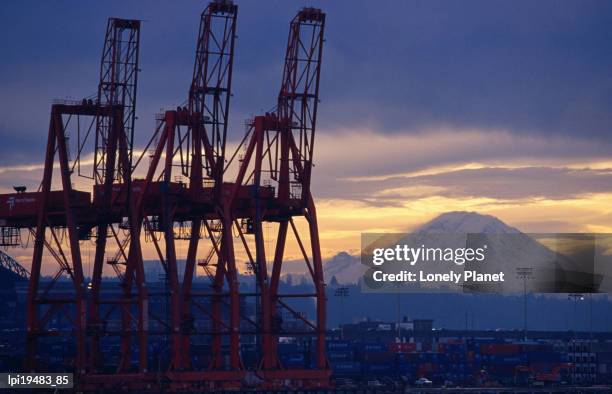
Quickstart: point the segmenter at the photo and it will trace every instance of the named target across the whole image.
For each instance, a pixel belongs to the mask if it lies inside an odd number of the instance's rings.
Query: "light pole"
[[[593,340],[593,293],[589,293],[589,337],[591,343]]]
[[[397,293],[397,308],[396,325],[396,329],[397,341],[398,339],[401,343],[401,330],[400,326],[401,320],[401,293],[399,290]]]
[[[576,316],[577,310],[577,303],[578,301],[582,301],[585,299],[583,294],[579,293],[572,293],[568,294],[568,300],[572,300],[574,301],[573,306],[573,312],[574,328],[573,326],[574,332],[574,336],[576,336],[577,326],[577,314]]]
[[[343,303],[344,298],[349,296],[349,288],[344,286],[343,287],[339,287],[334,290],[334,296],[340,298],[341,309],[340,312],[340,319],[341,339],[343,339],[343,330],[342,326],[343,314],[344,310]]]
[[[568,296],[568,300],[573,300],[573,318],[574,322],[573,333],[573,341],[572,348],[573,346],[574,357],[578,351],[576,348],[577,340],[576,342],[577,336],[576,332],[577,330],[577,318],[576,314],[577,310],[577,302],[584,300],[584,295],[580,293],[569,293]],[[572,370],[573,372],[572,378],[575,383],[576,379],[576,364],[574,361]]]
[[[523,323],[523,340],[526,341],[527,337],[527,290],[526,283],[527,279],[531,279],[533,272],[533,268],[529,267],[516,267],[517,278],[522,279],[523,281]]]

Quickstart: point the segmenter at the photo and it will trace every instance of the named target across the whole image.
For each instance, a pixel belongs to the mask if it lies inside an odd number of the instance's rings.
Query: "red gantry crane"
[[[325,386],[330,375],[325,352],[326,312],[326,298],[315,206],[310,190],[310,184],[318,103],[322,52],[324,39],[325,14],[319,9],[303,8],[291,22],[282,79],[276,111],[255,117],[249,124],[249,128],[238,149],[245,148],[235,183],[230,187],[230,192],[224,206],[224,215],[232,218],[256,277],[258,302],[261,313],[258,323],[258,333],[262,358],[258,372],[271,387],[290,381],[299,386]],[[279,287],[289,227],[294,235],[314,288],[313,294],[279,294]],[[277,354],[277,344],[280,335],[284,337],[311,335],[315,338],[315,368],[289,369],[282,365]],[[268,264],[263,223],[278,223],[278,229],[272,260],[272,273],[268,274]],[[290,298],[304,298],[315,299],[316,315],[314,324],[291,306]],[[302,323],[304,330],[293,331],[282,326],[279,309],[285,310]],[[310,245],[303,241],[294,218],[306,218]],[[232,227],[229,222],[223,226],[225,244],[231,245]],[[239,198],[245,185],[249,188],[250,198],[246,205]],[[245,238],[245,233],[254,235],[254,254]],[[239,225],[238,220],[246,225]]]
[[[237,11],[237,6],[229,1],[210,3],[201,16],[193,75],[188,98],[188,106],[167,111],[158,118],[158,125],[145,151],[152,150],[145,180],[133,180],[142,191],[143,198],[135,206],[135,211],[154,245],[167,276],[170,302],[170,361],[167,374],[174,387],[186,388],[204,382],[214,382],[224,387],[239,385],[243,375],[240,359],[239,328],[239,301],[237,271],[233,261],[219,257],[216,264],[216,277],[210,294],[195,294],[191,289],[198,256],[198,248],[201,237],[210,240],[210,252],[203,261],[208,264],[215,255],[221,256],[220,238],[222,222],[220,207],[222,194],[225,156],[225,148],[228,123]],[[211,337],[211,363],[203,369],[197,369],[191,362],[191,337],[203,334],[194,328],[193,309],[203,311],[211,320],[213,328],[204,334]],[[189,242],[181,284],[177,260],[177,244],[180,240]],[[222,341],[225,336],[229,338],[229,366],[223,366]],[[228,322],[224,321],[219,306],[221,302],[228,303],[231,312]],[[216,300],[209,311],[209,304],[201,302],[202,297]],[[155,233],[161,234],[159,242]]]
[[[90,305],[88,331],[90,342],[90,372],[101,372],[100,342],[102,337],[119,336],[121,341],[119,360],[114,372],[125,373],[132,370],[132,356],[138,354],[138,370],[142,373],[147,372],[147,299],[140,241],[140,231],[133,214],[134,199],[139,193],[132,186],[132,166],[139,53],[140,22],[111,18],[108,23],[101,64],[100,77],[96,102],[98,106],[111,106],[116,108],[116,115],[112,118],[97,116],[93,171],[94,188],[93,205],[97,218],[94,262],[90,290]],[[116,298],[103,297],[103,268],[105,264],[112,266],[121,284],[121,291]],[[109,329],[109,322],[117,313],[121,316],[121,331]],[[108,239],[115,244],[116,252],[110,257]],[[132,348],[133,337],[137,337],[137,348]],[[131,289],[134,285],[136,293]]]
[[[326,300],[315,204],[310,190],[325,21],[325,14],[317,8],[303,8],[291,22],[282,79],[275,110],[248,121],[248,130],[231,159],[225,160],[237,12],[237,6],[230,1],[212,1],[201,15],[194,68],[187,104],[158,116],[155,133],[140,153],[135,152],[135,114],[139,59],[140,21],[110,18],[106,32],[97,95],[78,102],[56,102],[52,107],[43,174],[40,190],[30,193],[20,186],[15,193],[0,195],[0,247],[20,245],[22,231],[30,231],[35,240],[27,300],[27,345],[29,370],[48,370],[50,366],[40,366],[37,347],[42,338],[65,336],[73,344],[77,388],[85,390],[187,390],[235,388],[255,384],[261,387],[328,387],[330,372],[325,352]],[[308,294],[282,294],[280,285],[289,231],[294,237],[314,289]],[[314,344],[312,364],[292,369],[284,365],[276,350],[280,336]],[[145,278],[142,239],[150,241],[164,272],[166,287],[162,292],[149,292]],[[248,268],[255,275],[256,293],[240,293],[237,258],[245,254]],[[241,341],[250,336],[256,337],[261,360],[256,366],[243,364]],[[95,237],[95,249],[90,283],[86,283],[81,245]],[[198,265],[206,272],[210,282],[209,291],[194,291],[194,276]],[[310,319],[292,303],[296,300],[314,300],[316,315]],[[75,190],[74,172],[93,183],[93,194]],[[54,261],[59,267],[50,280],[41,282],[42,268]],[[255,296],[256,318],[252,319],[244,306],[245,297]],[[168,302],[165,318],[150,302],[160,296]],[[185,270],[179,273],[179,245],[186,245]],[[209,328],[195,325],[195,316],[207,317]],[[237,165],[235,181],[225,179],[233,163]],[[264,227],[276,226],[276,237],[265,237]],[[57,330],[59,320],[69,321],[70,330]],[[143,168],[145,179],[135,178],[135,168]],[[153,348],[168,355],[165,359],[149,351]],[[292,325],[282,320],[283,313],[293,317]],[[209,354],[202,354],[201,343],[208,343]],[[266,251],[266,243],[274,243],[274,252]],[[116,278],[109,277],[104,268],[109,266]],[[154,356],[159,362],[154,368],[149,365]],[[59,174],[59,182],[54,182],[54,172]],[[300,233],[307,227],[307,238]]]
[[[98,92],[95,99],[84,99],[78,102],[58,101],[52,105],[42,182],[37,192],[26,192],[24,187],[16,188],[17,194],[0,195],[0,224],[4,247],[19,244],[21,229],[28,229],[34,236],[33,254],[27,300],[27,363],[29,369],[37,369],[37,345],[41,339],[62,335],[75,338],[74,368],[79,375],[95,365],[97,336],[94,326],[100,323],[99,308],[99,291],[102,274],[102,262],[106,247],[106,240],[111,223],[120,223],[130,210],[129,200],[131,177],[131,164],[138,68],[140,21],[111,18],[108,22],[102,59]],[[123,339],[123,362],[129,358],[127,342],[130,336],[129,307],[124,301],[130,299],[129,290],[134,272],[138,272],[142,281],[142,267],[127,264],[125,297],[120,303],[126,311],[123,330],[118,333]],[[90,240],[93,234],[96,238],[96,257],[92,282],[88,286],[85,282],[81,249],[81,243]],[[77,174],[94,180],[94,199],[92,204],[91,194],[75,190],[73,175],[76,170]],[[41,271],[43,264],[51,270],[53,260],[57,265],[57,270],[41,289]],[[146,370],[146,344],[141,341],[140,359],[142,368]],[[92,152],[94,159],[92,176],[86,175],[87,157]],[[59,320],[69,321],[71,330],[60,330],[54,326]],[[54,172],[59,174],[58,190],[52,190]],[[88,337],[93,339],[89,360],[87,348]],[[70,286],[62,285],[62,278],[69,278]],[[137,334],[144,333],[141,320]],[[50,259],[42,260],[45,249]],[[137,240],[130,249],[139,249]],[[118,189],[111,192],[112,185],[119,185]],[[138,300],[142,311],[144,298]],[[88,151],[93,140],[93,152]],[[70,150],[77,153],[72,159]],[[91,303],[87,300],[91,289]],[[128,239],[133,238],[129,232]]]

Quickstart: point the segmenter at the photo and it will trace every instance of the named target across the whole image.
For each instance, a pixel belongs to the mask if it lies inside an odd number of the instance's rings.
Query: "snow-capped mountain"
[[[376,247],[385,247],[397,244],[404,244],[418,247],[422,245],[434,247],[447,247],[456,248],[465,247],[469,244],[487,245],[487,265],[478,267],[479,271],[485,273],[489,271],[494,272],[504,268],[510,280],[497,288],[486,289],[490,291],[517,291],[522,285],[516,279],[516,267],[530,267],[534,269],[532,285],[537,286],[539,291],[558,291],[558,283],[570,282],[580,274],[573,263],[564,256],[557,253],[530,236],[506,224],[494,216],[479,214],[475,212],[447,212],[424,224],[398,240],[397,237],[387,240],[383,238],[372,243]],[[324,267],[327,283],[331,281],[333,275],[340,284],[357,283],[368,268],[360,263],[360,256],[352,256],[343,252],[324,263]],[[448,271],[450,266],[441,264],[436,268],[427,267],[429,272]],[[454,267],[458,269],[470,269],[467,265]]]
[[[345,252],[341,252],[336,255],[324,263],[324,272],[327,283],[331,283],[333,276],[341,284],[348,284],[357,283],[359,279],[363,274],[364,267],[360,262],[360,256],[354,256]]]
[[[479,214],[475,212],[455,211],[442,214],[430,221],[419,227],[415,232],[430,233],[483,233],[487,234],[504,233],[519,233],[520,231],[506,224],[494,216]]]
[[[431,237],[431,234],[452,234],[456,233],[460,234],[475,233],[521,233],[516,229],[507,225],[495,217],[490,215],[484,215],[473,212],[466,212],[457,211],[453,212],[444,213],[415,229],[408,237],[414,237],[414,233],[419,233],[423,236]],[[329,260],[324,263],[324,268],[326,280],[328,283],[334,275],[339,283],[344,284],[357,283],[363,275],[365,271],[365,267],[360,263],[360,256],[353,256],[345,252],[341,252]],[[414,239],[403,239],[399,241],[414,244],[418,244],[422,241]]]

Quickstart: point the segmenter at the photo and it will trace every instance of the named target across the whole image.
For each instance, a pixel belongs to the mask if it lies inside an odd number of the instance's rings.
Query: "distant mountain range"
[[[481,214],[474,212],[458,211],[454,211],[442,214],[421,226],[413,232],[432,233],[484,233],[488,234],[509,233],[519,233],[520,231],[513,227],[509,226],[494,216]]]
[[[494,216],[479,214],[475,212],[455,211],[441,214],[437,217],[415,229],[412,233],[431,234],[456,234],[478,233],[493,234],[520,233],[520,231],[506,224]],[[339,284],[353,284],[358,282],[365,272],[365,268],[360,262],[360,256],[349,255],[347,252],[341,252],[336,255],[324,263],[324,270],[327,283],[331,281],[334,276]],[[419,241],[411,242],[418,245]],[[401,242],[407,242],[406,239]]]
[[[361,264],[360,257],[342,252],[323,263],[328,285],[328,310],[329,324],[333,326],[342,322],[366,319],[386,321],[395,321],[399,315],[415,318],[432,318],[436,327],[482,329],[494,329],[498,328],[519,329],[523,326],[524,300],[522,294],[506,295],[496,294],[442,293],[378,293],[364,292],[362,285],[358,284],[366,268]],[[509,244],[505,245],[493,244],[495,249],[502,251],[505,259],[514,249],[515,253],[511,258],[520,259],[537,256],[555,260],[560,265],[570,264],[565,258],[519,230],[506,224],[494,216],[480,214],[473,212],[451,212],[443,214],[413,230],[407,237],[428,234],[430,240],[433,234],[489,234],[492,243],[497,238]],[[570,302],[565,294],[544,295],[531,293],[527,295],[528,328],[543,330],[611,330],[612,321],[609,296],[605,292],[587,297],[588,302]],[[576,278],[578,273],[570,269],[559,270],[560,280]],[[335,297],[334,289],[338,286],[347,286],[349,297]]]
[[[326,282],[330,282],[334,277],[339,284],[352,284],[357,283],[362,276],[365,268],[360,262],[360,256],[351,255],[345,252],[341,252],[336,255],[324,263],[324,271]]]
[[[530,235],[524,234],[519,230],[506,224],[494,216],[481,214],[474,212],[460,212],[456,211],[442,214],[398,239],[397,235],[382,236],[374,241],[369,247],[386,247],[397,244],[401,245],[441,247],[464,247],[469,243],[488,246],[486,264],[478,266],[479,272],[498,272],[503,269],[509,277],[505,282],[496,284],[492,287],[478,287],[479,291],[510,292],[522,291],[522,281],[517,281],[515,271],[520,267],[530,267],[532,271],[529,285],[531,290],[539,292],[587,292],[594,286],[601,286],[603,281],[608,275],[593,275],[593,270],[601,272],[605,256],[594,255],[593,241],[588,239],[588,235],[578,235],[566,237],[552,237],[547,245],[556,246],[554,250]],[[324,270],[328,284],[334,279],[341,284],[355,284],[363,277],[366,267],[360,263],[360,257],[341,252],[324,263]],[[591,247],[591,252],[577,257],[559,253],[560,246],[570,246],[573,242]],[[449,266],[440,264],[428,266],[428,272],[448,271]],[[465,269],[471,269],[467,263]]]

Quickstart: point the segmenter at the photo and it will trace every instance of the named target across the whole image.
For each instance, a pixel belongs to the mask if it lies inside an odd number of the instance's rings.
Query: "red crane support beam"
[[[96,120],[93,173],[94,187],[94,206],[97,221],[96,232],[97,236],[91,287],[90,317],[88,330],[90,342],[90,369],[92,373],[100,372],[103,361],[101,356],[100,343],[102,336],[107,335],[106,328],[111,312],[102,313],[101,308],[105,304],[101,293],[103,282],[103,268],[106,263],[109,231],[117,242],[120,253],[111,261],[122,282],[123,305],[120,309],[122,328],[119,363],[116,367],[117,373],[131,370],[132,355],[139,354],[138,369],[141,374],[147,371],[147,311],[148,299],[145,285],[140,238],[140,228],[135,222],[133,206],[135,197],[132,188],[132,164],[137,87],[139,68],[140,21],[110,18],[107,27],[102,55],[96,103],[101,106],[109,105],[116,108],[112,117],[97,115]],[[114,226],[127,227],[127,234],[120,239],[121,233],[115,230]],[[121,274],[118,267],[120,257],[124,259],[125,273]],[[132,347],[132,336],[138,337],[137,350]],[[136,285],[136,295],[132,295],[132,285]]]
[[[134,130],[139,57],[140,21],[109,18],[102,57],[97,98],[79,103],[56,103],[52,108],[44,170],[40,191],[0,195],[0,229],[12,232],[33,227],[35,238],[28,298],[28,351],[30,366],[34,368],[37,339],[54,331],[48,326],[54,315],[70,312],[76,346],[75,366],[80,387],[93,389],[103,387],[144,389],[154,386],[161,376],[148,370],[149,334],[170,335],[170,361],[164,374],[172,389],[239,387],[245,375],[240,352],[241,319],[255,326],[262,357],[258,373],[264,380],[263,387],[276,387],[280,381],[303,387],[326,387],[329,383],[329,369],[325,353],[325,291],[315,206],[310,187],[325,18],[325,14],[316,8],[302,8],[291,22],[276,112],[255,117],[245,138],[246,150],[234,182],[224,182],[225,158],[237,13],[237,6],[228,0],[211,2],[201,15],[194,66],[187,107],[166,111],[142,156],[133,164]],[[169,314],[166,322],[148,310],[149,296],[145,283],[141,239],[143,227],[146,236],[153,238],[170,287],[160,295],[169,297]],[[95,122],[93,149],[93,195],[72,189],[71,176],[76,167],[80,171],[88,134],[78,138],[76,160],[70,160],[67,126],[70,117],[92,117]],[[279,286],[289,227],[296,240],[315,288],[313,293],[281,296]],[[235,225],[256,277],[259,315],[255,322],[241,312],[239,291],[233,230]],[[285,369],[276,351],[279,336],[301,336],[309,334],[316,339],[315,369]],[[210,366],[198,371],[191,361],[193,330],[193,314],[203,312],[210,317]],[[208,306],[196,300],[192,287],[202,226],[210,235],[211,251],[203,261],[212,279]],[[79,241],[86,239],[95,227],[96,240],[93,273],[87,297]],[[101,339],[113,335],[120,337],[120,353],[115,375],[103,370]],[[60,268],[45,289],[39,287],[45,247]],[[109,262],[121,281],[121,290],[110,295],[103,292],[103,266]],[[316,299],[316,315],[312,321],[303,318],[289,303],[299,297]],[[273,253],[265,253],[264,223],[279,223]],[[304,327],[291,331],[279,323],[281,307],[300,319]],[[177,240],[188,240],[185,271],[180,282],[177,261]],[[152,147],[153,151],[145,179],[133,179],[133,170]],[[74,291],[60,293],[53,288],[63,274],[71,279]],[[303,217],[307,223],[309,244],[303,242],[293,219]],[[58,161],[63,190],[51,191],[54,162]],[[148,319],[155,319],[164,327],[149,332]],[[111,319],[120,317],[121,329],[106,328]],[[109,258],[109,239],[117,243],[115,255]],[[254,235],[254,253],[249,250],[248,235]],[[272,256],[272,270],[268,273],[267,254]],[[58,233],[65,228],[68,236],[66,243]],[[156,233],[163,233],[164,243],[159,242]],[[238,221],[248,222],[245,230]],[[177,224],[184,233],[176,233]]]
[[[226,210],[235,218],[244,218],[244,206],[239,210],[238,194],[248,184],[252,182],[251,198],[246,219],[252,223],[250,233],[254,235],[255,253],[249,252],[247,243],[243,244],[249,256],[255,255],[254,264],[261,314],[259,321],[259,342],[262,355],[261,374],[269,387],[274,387],[280,381],[290,380],[297,386],[324,387],[328,385],[330,372],[325,352],[326,312],[326,298],[315,206],[310,191],[310,181],[319,91],[319,83],[325,19],[325,14],[317,9],[304,7],[291,22],[281,85],[276,112],[254,117],[247,134],[244,156],[241,161],[237,176],[226,202]],[[315,369],[287,369],[281,363],[276,350],[279,336],[290,336],[291,332],[279,325],[279,308],[289,308],[291,313],[295,313],[286,302],[280,300],[278,290],[289,224],[292,228],[312,277],[315,290],[316,310],[315,323],[306,322],[306,326],[313,328],[313,335],[316,340]],[[279,222],[271,276],[267,271],[267,257],[263,226],[265,222]],[[308,256],[292,218],[305,217],[309,230],[310,248]],[[264,181],[276,182],[276,195],[270,201],[262,196],[265,189]],[[231,238],[231,231],[224,228],[226,238]]]

